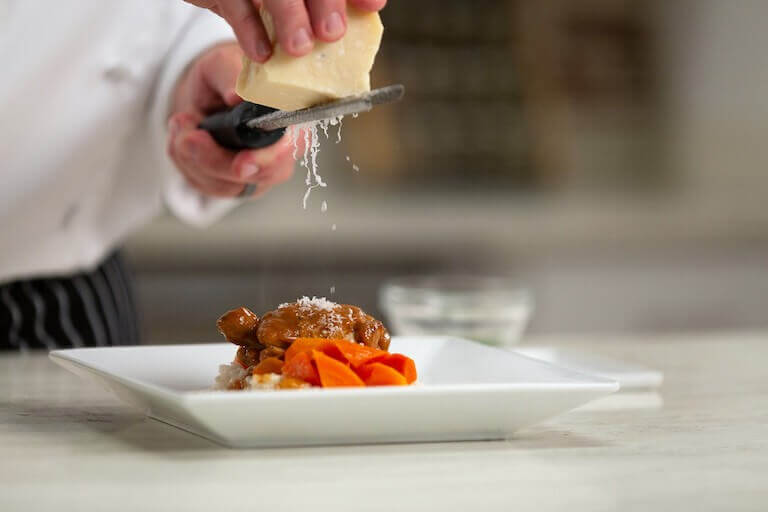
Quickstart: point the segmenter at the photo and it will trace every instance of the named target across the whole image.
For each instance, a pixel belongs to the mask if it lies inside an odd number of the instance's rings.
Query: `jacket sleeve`
[[[167,122],[170,112],[172,97],[177,82],[188,66],[198,56],[206,50],[220,43],[234,40],[233,32],[228,24],[222,19],[209,11],[179,2],[179,9],[183,9],[186,20],[166,55],[159,73],[149,118],[152,149],[159,169],[163,174],[164,181],[163,198],[166,206],[176,217],[189,224],[200,227],[205,227],[215,222],[238,204],[237,199],[223,199],[206,196],[193,188],[176,168],[166,152]]]

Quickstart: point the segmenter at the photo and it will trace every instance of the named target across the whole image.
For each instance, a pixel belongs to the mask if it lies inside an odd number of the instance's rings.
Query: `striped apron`
[[[62,278],[48,278],[16,281],[0,285],[0,350],[56,349],[61,348],[135,344],[139,343],[140,335],[131,277],[122,256],[116,251],[93,271]]]

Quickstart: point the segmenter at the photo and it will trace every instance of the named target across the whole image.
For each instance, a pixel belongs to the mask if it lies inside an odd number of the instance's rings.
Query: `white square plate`
[[[628,391],[651,390],[660,388],[663,381],[663,373],[631,362],[623,361],[600,355],[582,352],[575,350],[541,346],[529,346],[527,347],[517,347],[513,349],[517,353],[547,362],[582,373],[601,377],[619,382],[622,393]]]
[[[394,337],[389,351],[404,353],[415,360],[419,374],[418,384],[407,387],[392,387],[249,392],[209,391],[220,364],[233,360],[235,348],[232,344],[185,345],[89,348],[53,351],[50,355],[53,361],[77,374],[96,380],[125,401],[141,408],[149,416],[228,446],[241,447],[497,439],[508,437],[517,430],[618,390],[617,382],[581,374],[511,352],[484,346],[467,340],[442,337]]]

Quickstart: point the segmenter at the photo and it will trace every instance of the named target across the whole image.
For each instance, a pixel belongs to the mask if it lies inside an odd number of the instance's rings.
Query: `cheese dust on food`
[[[349,308],[345,308],[334,302],[324,297],[309,297],[305,296],[296,300],[296,303],[286,303],[280,304],[279,309],[289,307],[298,306],[298,312],[303,315],[307,315],[319,310],[325,313],[316,319],[317,324],[321,329],[321,337],[334,338],[343,338],[354,342],[354,334],[343,334],[341,327],[345,321],[352,321],[352,313]],[[335,285],[331,290],[335,293]]]
[[[319,297],[313,296],[312,298],[304,296],[294,302],[302,309],[317,309],[325,311],[333,311],[338,305],[338,304],[323,297]],[[283,303],[279,305],[280,309],[291,306],[295,303],[284,303]]]

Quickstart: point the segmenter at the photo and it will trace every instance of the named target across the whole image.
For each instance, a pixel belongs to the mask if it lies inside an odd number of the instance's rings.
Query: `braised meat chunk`
[[[382,323],[355,306],[334,303],[323,298],[309,298],[305,297],[294,302],[280,305],[278,309],[266,313],[261,319],[247,308],[243,307],[228,312],[221,317],[216,325],[227,340],[242,347],[238,352],[238,358],[244,366],[249,367],[266,358],[271,357],[283,358],[284,352],[296,338],[317,338],[344,339],[377,349],[388,350],[390,341],[389,333]]]
[[[219,330],[229,342],[242,346],[257,349],[263,348],[258,339],[257,334],[259,323],[259,317],[246,307],[241,307],[236,309],[229,311],[220,317],[217,322],[217,326]]]
[[[304,298],[296,302],[281,305],[277,310],[271,311],[264,315],[258,329],[258,339],[263,345],[286,347],[296,338],[321,338],[344,339],[375,348],[387,350],[390,342],[390,335],[382,323],[355,306],[334,303],[323,299],[310,299]]]

